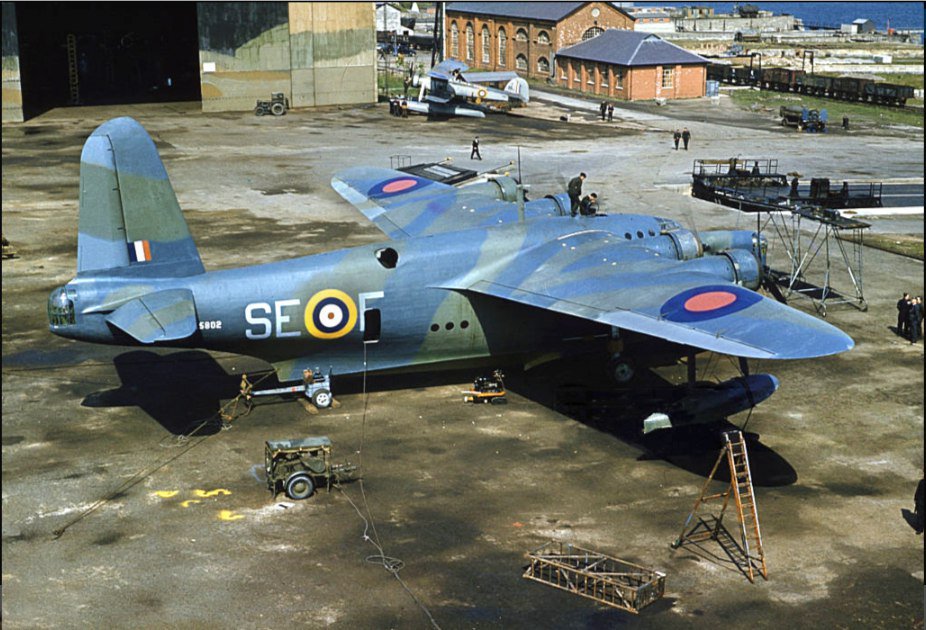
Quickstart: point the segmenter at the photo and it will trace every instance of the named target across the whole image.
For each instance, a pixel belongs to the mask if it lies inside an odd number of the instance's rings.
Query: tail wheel
[[[332,396],[330,391],[326,389],[321,389],[312,394],[312,403],[320,409],[330,407],[332,403]]]
[[[308,498],[314,493],[315,485],[311,477],[305,473],[296,473],[287,480],[285,487],[287,496],[294,500],[300,500]]]

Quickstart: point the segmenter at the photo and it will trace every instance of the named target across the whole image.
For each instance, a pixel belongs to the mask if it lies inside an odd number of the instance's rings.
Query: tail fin
[[[78,237],[78,273],[126,267],[146,276],[187,276],[203,273],[204,269],[163,165],[151,138],[141,125],[131,118],[124,117],[111,120],[98,127],[86,141],[81,155],[79,232]]]

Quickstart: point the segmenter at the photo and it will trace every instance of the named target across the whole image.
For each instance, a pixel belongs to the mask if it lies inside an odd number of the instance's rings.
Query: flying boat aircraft
[[[431,69],[426,75],[414,75],[412,85],[420,88],[418,99],[408,101],[409,110],[433,116],[454,116],[484,118],[486,111],[490,111],[489,104],[508,103],[513,100],[525,103],[529,101],[529,92],[527,83],[514,72],[501,72],[467,73],[468,66],[456,60],[445,60]],[[504,89],[491,88],[488,83],[501,83],[506,82]]]
[[[67,338],[102,344],[201,348],[258,357],[272,364],[281,383],[300,380],[304,370],[325,364],[337,375],[504,364],[539,365],[552,358],[607,353],[615,381],[627,382],[658,355],[690,356],[706,350],[747,359],[809,359],[848,351],[854,342],[836,327],[757,293],[766,271],[764,240],[751,231],[688,231],[671,219],[630,213],[571,217],[566,192],[524,202],[522,186],[506,175],[460,188],[404,172],[374,167],[352,167],[336,174],[331,186],[385,233],[382,242],[248,267],[205,271],[156,147],[140,123],[125,117],[105,122],[90,135],[81,153],[77,277],[49,294],[48,313],[51,333]],[[750,375],[711,392],[712,405],[731,413],[755,404],[775,391],[779,383],[771,375]]]

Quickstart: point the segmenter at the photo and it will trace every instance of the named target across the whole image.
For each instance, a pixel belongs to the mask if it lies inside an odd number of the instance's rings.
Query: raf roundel
[[[333,289],[328,289],[319,292],[312,296],[306,305],[305,314],[305,327],[312,336],[321,339],[334,339],[347,335],[355,326],[357,319],[357,309],[352,299],[344,292]]]
[[[375,198],[380,198],[403,194],[417,190],[427,185],[430,181],[410,176],[400,176],[380,182],[373,186],[367,193],[368,197]]]
[[[743,310],[762,300],[761,296],[754,292],[735,285],[709,285],[686,290],[677,294],[665,302],[660,310],[661,317],[670,321],[679,322],[698,322],[717,318]]]

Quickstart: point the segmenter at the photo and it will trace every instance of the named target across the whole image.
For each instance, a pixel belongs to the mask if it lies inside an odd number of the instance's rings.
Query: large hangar
[[[365,103],[376,101],[376,71],[373,3],[302,2],[134,3],[61,2],[41,3],[3,2],[3,122],[26,120],[54,107],[201,100],[203,111],[246,111],[252,109],[257,99],[268,99],[271,92],[283,92],[294,107]]]

